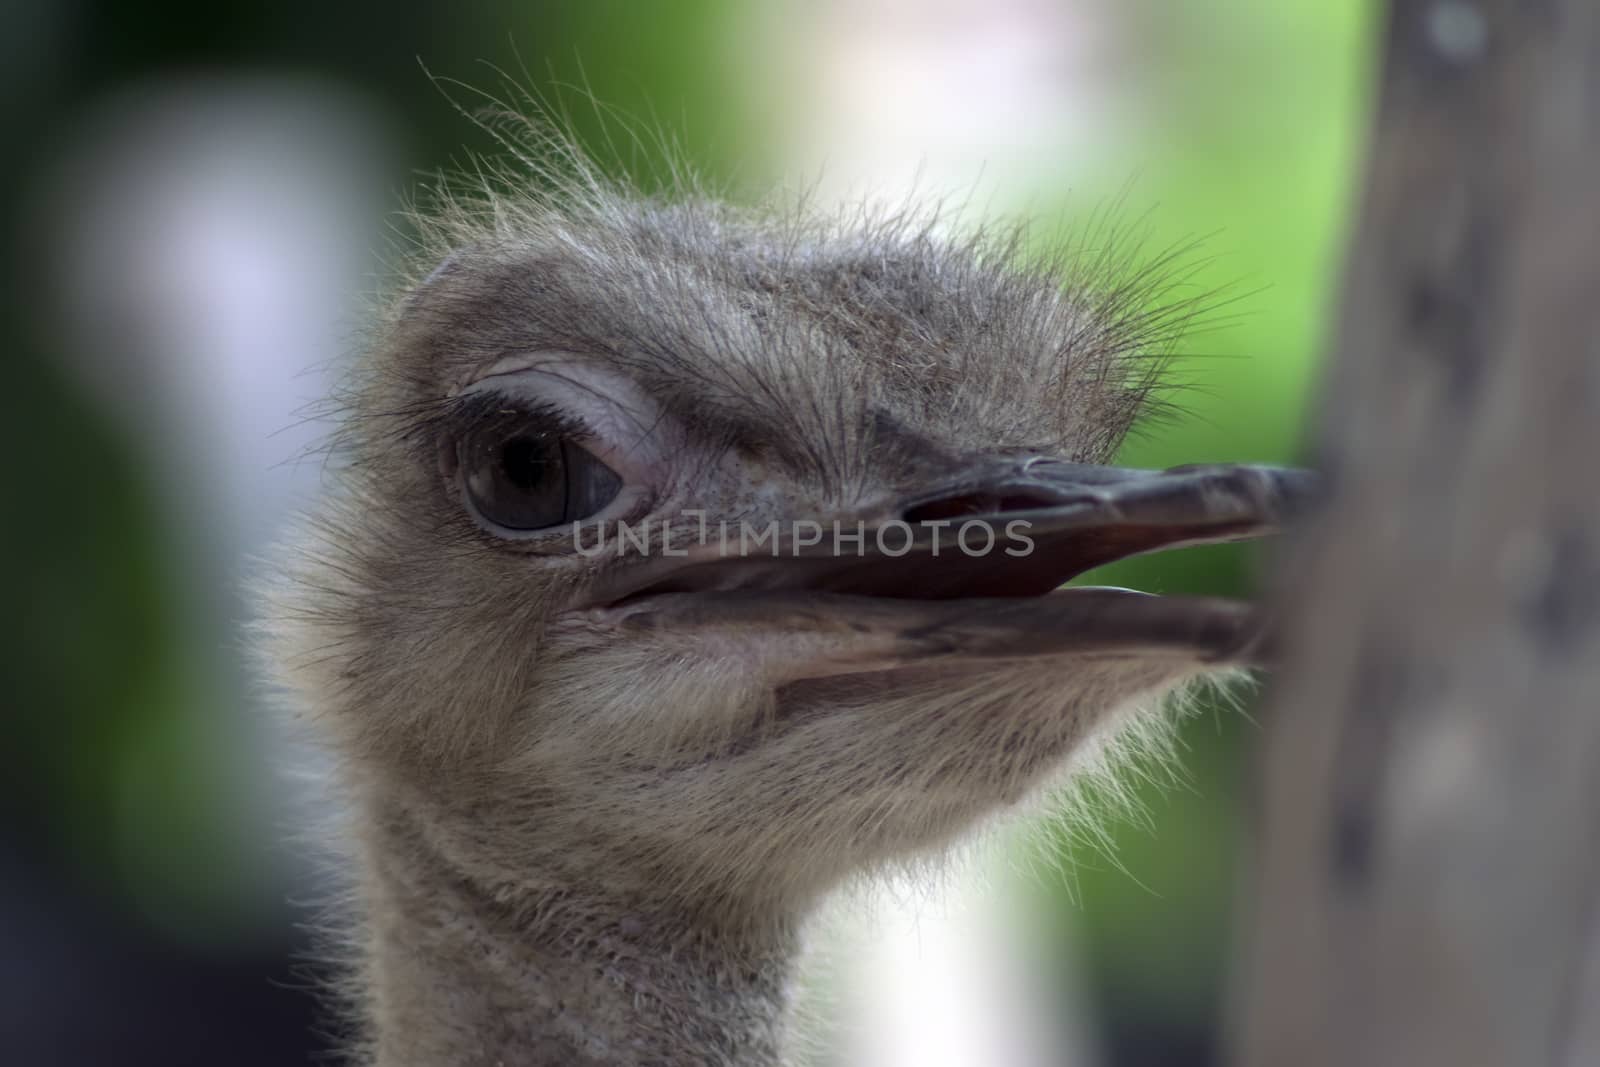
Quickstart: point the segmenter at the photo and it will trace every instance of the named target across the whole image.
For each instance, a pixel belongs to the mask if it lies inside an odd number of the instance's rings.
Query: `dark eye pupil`
[[[528,437],[519,437],[506,442],[501,451],[500,463],[506,478],[517,488],[525,491],[533,489],[547,475],[551,465],[548,461],[546,447]]]
[[[583,446],[555,435],[515,431],[508,435],[505,428],[488,424],[459,442],[460,467],[463,489],[470,511],[490,526],[510,531],[531,531],[551,529],[590,517],[601,510],[621,492],[621,479]]]

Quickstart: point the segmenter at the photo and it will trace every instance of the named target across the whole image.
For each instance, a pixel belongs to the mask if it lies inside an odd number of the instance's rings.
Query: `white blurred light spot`
[[[305,406],[328,395],[328,375],[353,337],[352,295],[365,287],[372,249],[389,195],[375,117],[350,95],[331,86],[294,81],[244,80],[171,84],[130,93],[106,105],[84,131],[58,190],[64,262],[58,283],[79,367],[113,413],[127,419],[177,477],[210,506],[205,519],[252,552],[274,531],[294,492],[315,481],[315,468],[299,472],[292,463],[327,430],[304,420]]]
[[[215,892],[254,893],[247,905],[263,911],[282,907],[286,880],[303,876],[295,861],[271,851],[295,818],[268,777],[281,762],[261,749],[284,744],[279,721],[256,708],[260,686],[244,660],[244,575],[320,481],[320,462],[298,463],[329,430],[304,413],[328,395],[333,372],[355,337],[356,294],[369,287],[373,248],[391,195],[380,115],[341,87],[292,79],[241,78],[171,82],[126,91],[102,103],[71,130],[39,221],[58,260],[51,267],[63,354],[136,450],[163,507],[166,571],[184,580],[174,591],[200,706],[182,708],[183,745],[205,770],[166,766],[163,773],[191,773],[194,792],[219,784],[203,801],[217,840],[239,854],[215,858],[233,874]],[[121,811],[123,846],[144,859],[146,842],[170,837],[160,805],[135,788]]]
[[[1482,12],[1474,5],[1460,0],[1441,0],[1429,8],[1426,18],[1427,31],[1434,48],[1444,57],[1458,63],[1468,63],[1481,57],[1488,43],[1488,25]]]
[[[969,192],[977,185],[1015,195],[1050,177],[1056,192],[1076,175],[1085,155],[1074,148],[1088,142],[1102,143],[1114,135],[1116,44],[1095,0],[868,0],[803,7],[814,36],[809,53],[799,58],[795,106],[800,126],[790,145],[790,168],[806,174],[819,170],[823,194],[852,199],[865,189],[882,200],[931,199]]]
[[[970,871],[936,900],[929,900],[926,888],[902,882],[879,894],[873,908],[879,924],[858,977],[867,987],[857,1049],[852,1050],[852,1062],[879,1067],[1051,1067],[1061,1063],[1088,1064],[1088,1058],[1067,1058],[1058,1046],[1068,1027],[1040,1026],[1038,976],[1029,973],[995,904],[997,888]]]

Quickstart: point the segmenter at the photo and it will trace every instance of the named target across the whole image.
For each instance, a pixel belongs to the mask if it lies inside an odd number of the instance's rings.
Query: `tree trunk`
[[[1270,702],[1259,848],[1243,942],[1236,1060],[1247,1066],[1600,1064],[1600,4],[1593,0],[1395,0],[1389,11],[1377,125],[1320,426],[1320,464],[1330,477],[1328,504],[1285,555],[1286,660]]]

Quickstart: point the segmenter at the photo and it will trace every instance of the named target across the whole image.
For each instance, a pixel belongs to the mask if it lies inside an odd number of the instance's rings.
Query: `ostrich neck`
[[[389,817],[367,844],[365,997],[375,1067],[523,1067],[613,1065],[774,1067],[782,1062],[780,1042],[786,1021],[795,947],[793,931],[741,938],[646,903],[603,896],[590,885],[491,891],[461,875],[406,820]]]

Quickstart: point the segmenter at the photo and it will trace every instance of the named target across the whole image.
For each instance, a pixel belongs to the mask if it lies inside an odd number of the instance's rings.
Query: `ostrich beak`
[[[1134,555],[1183,546],[1258,538],[1278,531],[1310,502],[1316,479],[1306,471],[1247,465],[1189,466],[1156,471],[1086,465],[1045,457],[984,459],[871,515],[801,523],[752,549],[747,539],[721,537],[675,558],[649,557],[616,569],[593,589],[588,604],[624,630],[663,629],[783,637],[792,645],[794,678],[890,669],[925,662],[987,661],[1060,655],[1179,656],[1217,665],[1260,665],[1270,658],[1270,634],[1259,608],[1222,598],[1166,597],[1117,588],[1057,588],[1092,567]]]

